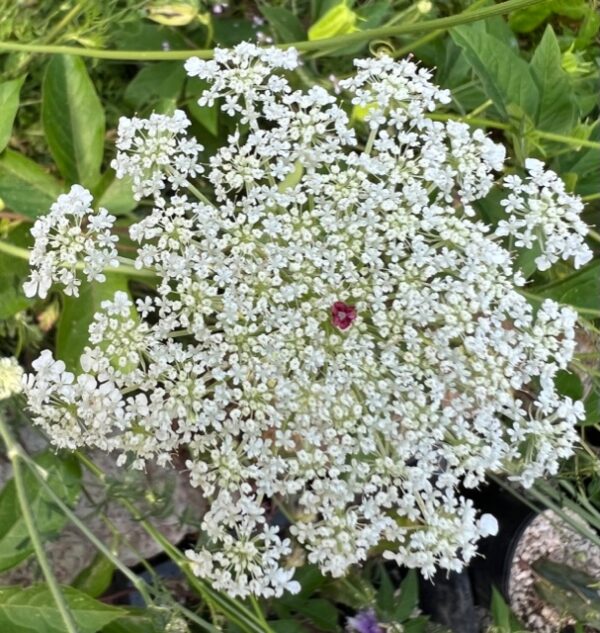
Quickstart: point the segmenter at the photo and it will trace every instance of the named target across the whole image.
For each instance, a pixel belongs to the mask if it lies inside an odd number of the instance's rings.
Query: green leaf
[[[599,311],[600,317],[600,261],[595,261],[573,274],[567,277],[535,290],[536,294],[541,297],[553,299],[557,302],[570,305],[580,309]]]
[[[31,305],[34,301],[25,297],[22,290],[22,284],[29,274],[29,265],[27,261],[0,251],[0,320],[7,319]],[[9,232],[6,238],[6,242],[19,247],[26,247],[30,245],[29,225],[24,223]]]
[[[134,198],[132,192],[132,185],[130,176],[120,179],[114,177],[114,172],[110,171],[113,177],[109,184],[101,194],[96,203],[98,207],[106,208],[110,213],[116,216],[125,215],[131,212],[137,207],[138,203]]]
[[[8,587],[0,589],[0,630],[12,633],[64,633],[64,623],[48,588],[44,585],[38,585],[27,588],[19,587]],[[100,602],[70,587],[63,587],[62,592],[75,620],[79,633],[96,633],[109,623],[123,614],[123,610]]]
[[[269,621],[268,623],[271,629],[277,633],[309,633],[309,629],[308,629],[303,626],[298,622],[294,620],[288,619],[283,619],[285,620]]]
[[[480,80],[488,98],[492,100],[499,112],[508,120],[508,105],[517,105],[523,112],[533,117],[538,112],[539,94],[527,63],[509,46],[487,32],[484,24],[476,23],[457,27],[450,31],[452,38],[462,49],[473,70]]]
[[[89,188],[93,187],[99,179],[104,147],[105,118],[102,106],[82,59],[73,55],[58,55],[53,57],[48,64],[43,80],[42,97],[42,120],[46,139],[51,153],[59,169],[66,180],[71,183],[78,183]]]
[[[0,155],[0,195],[6,206],[14,212],[33,218],[45,213],[49,210],[50,206],[63,191],[62,185],[34,162],[17,152],[7,149]]]
[[[308,600],[298,607],[298,613],[309,619],[311,623],[315,625],[320,632],[338,631],[338,612],[335,606],[327,600],[320,598],[316,598]]]
[[[81,571],[71,584],[77,589],[95,598],[103,595],[111,584],[115,569],[114,563],[105,556],[98,552],[88,567]]]
[[[413,618],[409,621],[405,622],[402,629],[404,633],[425,633],[429,631],[432,633],[436,631],[440,633],[452,633],[450,630],[443,627],[428,628],[428,618],[425,616],[418,616],[420,617]]]
[[[151,607],[141,608],[128,607],[124,615],[116,619],[102,629],[102,633],[164,633],[169,617],[169,613],[164,609]]]
[[[258,27],[247,19],[234,17],[220,17],[213,20],[213,36],[216,43],[223,47],[230,47],[247,40],[254,40]]]
[[[594,384],[589,394],[586,398],[584,402],[586,417],[584,421],[579,423],[582,426],[586,426],[600,424],[600,385]]]
[[[583,398],[584,394],[584,387],[578,375],[573,372],[570,372],[566,370],[559,370],[555,377],[555,384],[559,393],[562,395],[570,397],[574,400],[579,400]]]
[[[529,33],[539,26],[554,13],[568,17],[574,20],[579,20],[584,18],[588,6],[586,0],[552,0],[552,1],[539,4],[516,11],[511,14],[509,18],[509,25],[516,33]]]
[[[23,76],[13,80],[0,83],[0,152],[5,149],[10,139],[13,125],[19,104],[19,98],[20,90],[26,77]]]
[[[533,243],[531,248],[515,248],[516,257],[515,258],[515,267],[521,270],[527,280],[529,278],[538,270],[535,261],[542,253],[542,249],[539,240]]]
[[[259,6],[259,10],[265,18],[277,37],[278,41],[285,43],[298,41],[302,41],[306,39],[306,32],[298,17],[291,11],[282,7],[272,6],[264,4]]]
[[[418,605],[418,581],[416,571],[411,569],[402,582],[400,588],[400,594],[397,599],[396,605],[394,611],[394,618],[398,621],[402,621],[408,618],[413,611]]]
[[[209,87],[209,82],[196,78],[187,82],[186,87],[186,93],[187,107],[192,118],[199,123],[214,136],[218,135],[219,104],[215,103],[211,106],[199,106],[197,102],[203,91]]]
[[[552,27],[548,25],[541,41],[535,51],[530,64],[530,68],[540,94],[539,106],[535,121],[539,129],[556,133],[568,133],[577,122],[579,110],[575,93],[569,77],[566,72],[562,69],[560,48]]]
[[[532,31],[545,21],[552,13],[552,9],[550,3],[543,3],[532,6],[513,12],[509,18],[509,26],[517,33],[527,33]]]
[[[16,492],[14,480],[10,480],[0,494],[0,571],[10,569],[33,553],[33,548],[30,541],[28,531],[21,512]],[[70,456],[58,457],[52,453],[43,453],[34,460],[47,474],[46,484],[68,505],[74,505],[80,493],[80,470],[77,460]],[[65,516],[56,506],[47,493],[41,486],[37,478],[30,470],[26,470],[24,476],[26,493],[41,537],[47,539],[55,537],[62,529],[67,522]],[[4,630],[1,625],[0,630]]]
[[[532,564],[533,569],[542,579],[535,584],[536,592],[545,600],[557,608],[561,612],[570,614],[583,623],[595,627],[600,626],[600,598],[596,587],[597,579],[586,573],[564,564],[554,562],[547,559],[541,559]]]
[[[141,69],[128,85],[125,91],[124,98],[127,104],[138,110],[156,103],[165,99],[172,99],[176,100],[180,97],[186,77],[184,66],[179,62],[164,61],[164,62],[153,63]]]
[[[153,51],[160,50],[166,47],[169,50],[175,50],[189,48],[189,43],[181,31],[163,25],[151,24],[144,20],[134,22],[128,21],[122,24],[111,24],[110,35],[115,48],[122,50],[140,50]]]
[[[386,614],[391,614],[394,608],[395,602],[395,592],[393,584],[384,566],[380,565],[380,585],[377,594],[377,606],[380,611]]]
[[[501,633],[512,633],[510,632],[521,633],[523,630],[523,626],[516,617],[504,600],[504,599],[496,587],[492,587],[492,591],[491,612],[494,623]]]
[[[82,282],[79,297],[69,297],[65,296],[60,318],[57,325],[56,344],[56,354],[58,358],[62,359],[71,371],[76,371],[80,369],[79,359],[85,348],[89,343],[88,329],[93,320],[94,315],[99,309],[102,301],[112,299],[117,291],[129,292],[126,276],[118,274],[107,274],[105,283],[94,283]]]

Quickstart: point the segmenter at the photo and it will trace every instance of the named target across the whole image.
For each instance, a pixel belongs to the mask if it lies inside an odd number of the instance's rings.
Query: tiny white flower
[[[499,527],[497,519],[492,515],[488,513],[480,515],[479,522],[479,527],[480,533],[482,537],[491,536],[495,536],[498,532]]]

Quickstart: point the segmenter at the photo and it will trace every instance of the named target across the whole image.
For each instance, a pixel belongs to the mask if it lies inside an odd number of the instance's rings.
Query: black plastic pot
[[[184,575],[177,565],[165,554],[160,554],[147,560],[145,565],[141,564],[132,567],[132,571],[150,584],[152,583],[152,576],[146,566],[152,567],[153,573],[168,584],[176,585],[180,581],[184,581]],[[146,603],[142,597],[132,584],[128,578],[119,571],[116,571],[110,587],[104,595],[104,599],[113,604],[134,606],[135,607],[145,607]]]
[[[493,514],[498,521],[499,529],[498,534],[481,540],[478,545],[479,555],[471,561],[468,570],[471,581],[475,603],[489,609],[492,593],[492,587],[496,587],[508,603],[510,574],[517,546],[525,530],[537,515],[537,512],[492,482],[472,495],[476,506],[483,513]]]
[[[420,577],[420,606],[424,613],[430,616],[433,621],[446,626],[456,633],[480,633],[479,621],[476,611],[471,582],[467,571],[459,573],[440,571],[429,582]]]

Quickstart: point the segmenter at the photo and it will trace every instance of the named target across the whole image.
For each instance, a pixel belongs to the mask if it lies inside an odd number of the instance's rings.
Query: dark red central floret
[[[332,321],[333,325],[342,330],[349,328],[356,318],[357,314],[355,307],[347,304],[341,301],[337,301],[332,305],[331,310]]]

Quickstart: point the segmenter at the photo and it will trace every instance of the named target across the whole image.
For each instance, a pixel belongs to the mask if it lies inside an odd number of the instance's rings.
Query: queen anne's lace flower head
[[[573,258],[575,267],[580,267],[592,259],[593,253],[583,240],[589,229],[579,216],[584,208],[580,198],[566,193],[564,184],[553,171],[545,171],[542,161],[528,159],[525,164],[528,174],[526,181],[515,175],[506,178],[504,182],[506,188],[512,192],[505,200],[501,202],[509,216],[508,220],[501,220],[496,230],[497,235],[509,235],[515,238],[515,246],[530,248],[536,243],[540,246],[541,253],[535,260],[538,270],[546,270],[560,259],[567,260]]]
[[[30,409],[58,447],[94,446],[119,452],[119,462],[141,468],[148,459],[167,465],[175,451],[185,451],[190,478],[211,503],[203,522],[203,546],[188,553],[194,571],[231,595],[276,595],[299,588],[285,562],[294,546],[303,545],[310,562],[338,577],[380,545],[387,557],[431,575],[438,566],[457,571],[475,554],[476,540],[497,530],[493,516],[481,516],[460,491],[481,484],[487,471],[505,472],[526,485],[542,474],[556,471],[560,459],[571,454],[583,405],[557,394],[553,378],[573,355],[575,312],[548,300],[535,311],[518,290],[525,280],[497,233],[477,217],[476,202],[488,194],[503,163],[504,148],[463,124],[434,122],[427,114],[450,96],[432,84],[430,73],[409,60],[358,60],[356,76],[340,83],[347,107],[321,87],[294,91],[286,76],[298,64],[297,53],[242,44],[231,51],[217,50],[213,61],[188,60],[187,72],[210,83],[199,104],[219,103],[223,112],[239,121],[226,144],[210,157],[199,189],[188,182],[200,173],[197,142],[184,136],[187,122],[183,114],[121,121],[117,174],[132,177],[136,196],[153,195],[153,210],[129,229],[137,250],[136,266],[152,270],[159,280],[155,291],[135,301],[120,292],[96,314],[77,377],[45,350],[25,382]],[[548,258],[573,255],[584,234],[576,205],[551,175],[535,165],[526,185],[511,177],[507,211],[535,217],[528,222],[546,232],[540,218],[546,210],[555,216],[559,239],[548,229],[543,238]],[[346,113],[353,105],[365,110],[366,141],[358,138]],[[274,518],[280,505],[295,518],[291,527]],[[37,230],[38,250],[44,248],[45,232]]]
[[[78,288],[81,283],[77,276],[78,263],[89,281],[105,281],[104,268],[118,266],[116,245],[117,239],[111,232],[115,218],[102,208],[96,211],[91,208],[92,198],[90,192],[78,185],[73,185],[68,194],[62,194],[52,206],[49,213],[38,218],[31,230],[35,243],[30,255],[30,264],[33,270],[29,279],[24,285],[24,291],[27,297],[39,296],[45,298],[53,282],[59,282],[64,288],[64,294],[78,296]]]

